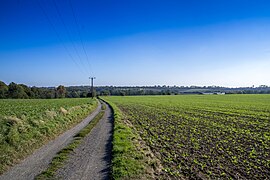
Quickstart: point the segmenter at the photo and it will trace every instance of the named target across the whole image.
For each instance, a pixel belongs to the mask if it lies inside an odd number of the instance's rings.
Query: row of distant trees
[[[43,99],[64,98],[72,98],[87,97],[91,95],[87,92],[75,91],[67,91],[65,87],[61,85],[55,88],[51,87],[49,88],[29,87],[23,84],[17,84],[13,82],[9,84],[8,85],[1,81],[0,82],[0,99],[5,99],[9,98],[16,99]]]
[[[262,85],[258,87],[246,87],[234,88],[230,88],[215,86],[205,86],[201,87],[197,86],[185,86],[187,87],[182,86],[178,87],[179,86],[155,86],[129,87],[118,87],[110,86],[96,87],[96,88],[98,95],[109,95],[124,96],[145,95],[167,95],[188,94],[194,94],[215,93],[237,94],[270,94],[270,87],[265,85]]]
[[[17,84],[13,82],[8,85],[1,81],[0,82],[0,99],[9,99],[7,98],[16,99],[43,99],[66,98],[80,98],[91,97],[90,88],[87,86],[63,87],[65,86],[61,85],[55,88],[53,87],[29,87],[23,84]],[[94,95],[108,96],[109,95],[121,96],[140,95],[166,95],[177,94],[177,92],[168,89],[159,91],[155,90],[146,90],[139,88],[134,88],[124,89],[116,87],[96,87],[97,92],[94,90]]]
[[[120,96],[148,95],[165,95],[188,94],[198,94],[218,92],[224,92],[227,94],[270,94],[270,86],[262,85],[258,87],[227,88],[225,87],[213,86],[203,87],[191,86],[187,87],[181,86],[158,86],[126,87],[104,86],[96,87],[95,90],[94,95],[107,96],[111,95]],[[65,87],[61,85],[57,87],[29,87],[23,84],[17,84],[13,82],[8,85],[1,81],[0,82],[0,99],[12,98],[17,99],[38,99],[67,98],[80,98],[91,97],[90,88],[89,86],[75,86]]]
[[[104,96],[111,96],[109,95],[118,96],[128,96],[147,95],[177,95],[181,94],[186,95],[191,94],[195,94],[214,93],[212,94],[218,93],[235,94],[270,94],[270,90],[236,90],[218,91],[213,90],[201,91],[194,91],[188,92],[182,91],[184,92],[179,92],[175,90],[159,90],[161,91],[153,90],[138,90],[134,89],[124,90],[115,89],[113,90],[102,90],[98,92],[99,95]]]
[[[171,90],[159,90],[161,91],[147,90],[137,89],[135,88],[126,90],[124,89],[118,89],[118,88],[107,90],[109,89],[105,89],[99,90],[99,87],[98,89],[98,95],[103,96],[111,96],[109,95],[118,96],[130,96],[147,95],[175,95],[179,94],[178,92]]]

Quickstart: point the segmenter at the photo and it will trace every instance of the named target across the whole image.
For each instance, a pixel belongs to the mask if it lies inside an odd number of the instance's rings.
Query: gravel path
[[[56,179],[81,180],[87,180],[92,179],[90,180],[101,179],[109,179],[110,171],[111,154],[112,144],[113,119],[112,114],[112,110],[106,104],[106,109],[105,113],[103,117],[87,136],[83,139],[81,144],[74,150],[65,166],[58,170],[56,174]]]
[[[0,176],[0,180],[29,180],[34,179],[35,176],[39,174],[48,167],[49,164],[53,158],[57,153],[58,152],[70,143],[73,138],[74,134],[75,135],[83,128],[100,112],[101,108],[101,104],[99,103],[97,109],[90,115],[80,123],[71,129],[67,131],[55,139],[51,141],[37,150],[35,152],[20,163],[11,168],[11,169],[2,175]]]

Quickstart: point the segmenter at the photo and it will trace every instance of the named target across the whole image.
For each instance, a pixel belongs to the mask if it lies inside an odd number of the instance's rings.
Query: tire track
[[[90,115],[80,123],[71,129],[62,134],[55,139],[51,141],[37,150],[31,155],[29,156],[20,163],[16,165],[6,172],[0,176],[0,180],[29,180],[33,179],[44,170],[49,166],[49,164],[55,155],[72,141],[74,135],[75,135],[82,129],[89,124],[89,123],[101,110],[101,106],[100,102],[98,102],[98,106],[96,110]]]
[[[106,108],[105,113],[103,117],[87,136],[83,139],[81,144],[77,147],[71,155],[65,166],[59,169],[56,173],[56,179],[75,180],[82,179],[80,180],[97,179],[110,179],[111,158],[112,142],[113,120],[112,111],[110,107],[106,104]]]

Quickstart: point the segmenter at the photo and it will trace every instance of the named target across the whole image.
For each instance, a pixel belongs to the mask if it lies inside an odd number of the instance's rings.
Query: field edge
[[[112,165],[112,179],[118,179],[116,180],[127,179],[155,179],[161,174],[162,168],[160,161],[154,156],[150,149],[142,139],[136,131],[135,127],[126,119],[124,114],[115,104],[109,101],[102,97],[101,100],[105,101],[111,108],[113,112],[114,122],[113,130]]]

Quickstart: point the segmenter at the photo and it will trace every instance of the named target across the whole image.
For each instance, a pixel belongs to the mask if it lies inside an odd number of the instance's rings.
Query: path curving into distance
[[[81,122],[71,129],[62,134],[55,139],[51,141],[44,145],[33,153],[33,154],[29,156],[20,163],[11,168],[0,176],[0,180],[29,180],[33,179],[39,174],[46,169],[53,158],[57,153],[58,152],[65,147],[73,140],[73,136],[75,135],[82,129],[89,124],[89,123],[101,110],[101,106],[100,102],[98,102],[98,106],[96,110],[90,115]]]
[[[103,179],[110,179],[111,158],[112,142],[113,120],[113,114],[111,108],[106,104],[106,108],[104,116],[85,138],[83,139],[81,143],[74,151],[70,156],[66,164],[56,172],[56,179],[75,180],[87,180],[92,179],[90,180]]]

